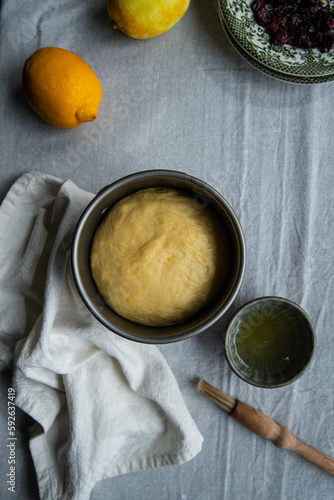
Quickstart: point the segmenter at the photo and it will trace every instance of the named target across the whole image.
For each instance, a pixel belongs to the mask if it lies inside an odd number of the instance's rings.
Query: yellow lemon
[[[190,0],[109,0],[107,5],[109,17],[119,29],[131,37],[141,39],[145,39],[154,37],[166,32],[174,26],[183,16],[186,12],[189,6]]]
[[[82,58],[70,51],[55,47],[44,47],[33,53],[24,63],[22,78],[23,89],[30,106],[40,117],[53,126],[65,129],[70,129],[91,121],[95,120],[102,97],[102,87],[98,78],[92,69]]]

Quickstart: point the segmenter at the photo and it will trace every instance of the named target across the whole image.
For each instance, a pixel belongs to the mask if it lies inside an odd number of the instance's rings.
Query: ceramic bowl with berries
[[[257,68],[281,79],[298,83],[319,83],[334,80],[334,3],[322,0],[299,1],[265,0],[219,0],[219,12],[222,23],[228,37],[239,53]]]

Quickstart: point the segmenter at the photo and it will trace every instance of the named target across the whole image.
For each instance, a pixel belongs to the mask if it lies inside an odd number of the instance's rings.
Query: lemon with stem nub
[[[23,89],[28,102],[32,108],[40,117],[53,126],[65,129],[73,128],[96,119],[102,98],[102,86],[97,76],[89,65],[79,56],[68,50],[56,47],[44,47],[33,53],[24,63],[22,78]]]
[[[191,0],[108,0],[108,13],[110,18],[114,23],[116,27],[131,37],[141,39],[145,39],[154,37],[164,33],[172,28],[184,15],[188,9]]]

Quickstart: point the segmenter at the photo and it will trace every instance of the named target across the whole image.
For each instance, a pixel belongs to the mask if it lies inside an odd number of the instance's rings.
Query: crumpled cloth
[[[31,430],[30,448],[35,466],[41,500],[84,500],[89,498],[90,493],[97,481],[127,472],[180,464],[193,458],[201,449],[203,439],[184,402],[176,380],[158,347],[131,342],[110,332],[91,315],[79,296],[73,280],[70,261],[72,235],[79,217],[93,195],[80,189],[70,180],[65,181],[37,172],[31,172],[20,177],[11,188],[0,208],[0,356],[1,370],[13,366],[13,383],[16,390],[16,404],[36,421]]]

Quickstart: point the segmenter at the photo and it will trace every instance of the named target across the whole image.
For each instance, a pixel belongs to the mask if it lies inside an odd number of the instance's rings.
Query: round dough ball
[[[196,199],[169,188],[147,188],[123,198],[109,212],[94,236],[91,253],[91,271],[97,287],[107,304],[118,314],[134,322],[150,326],[163,326],[182,322],[200,310],[211,301],[225,281],[229,266],[229,250],[225,229],[216,216],[210,209],[199,204]]]

